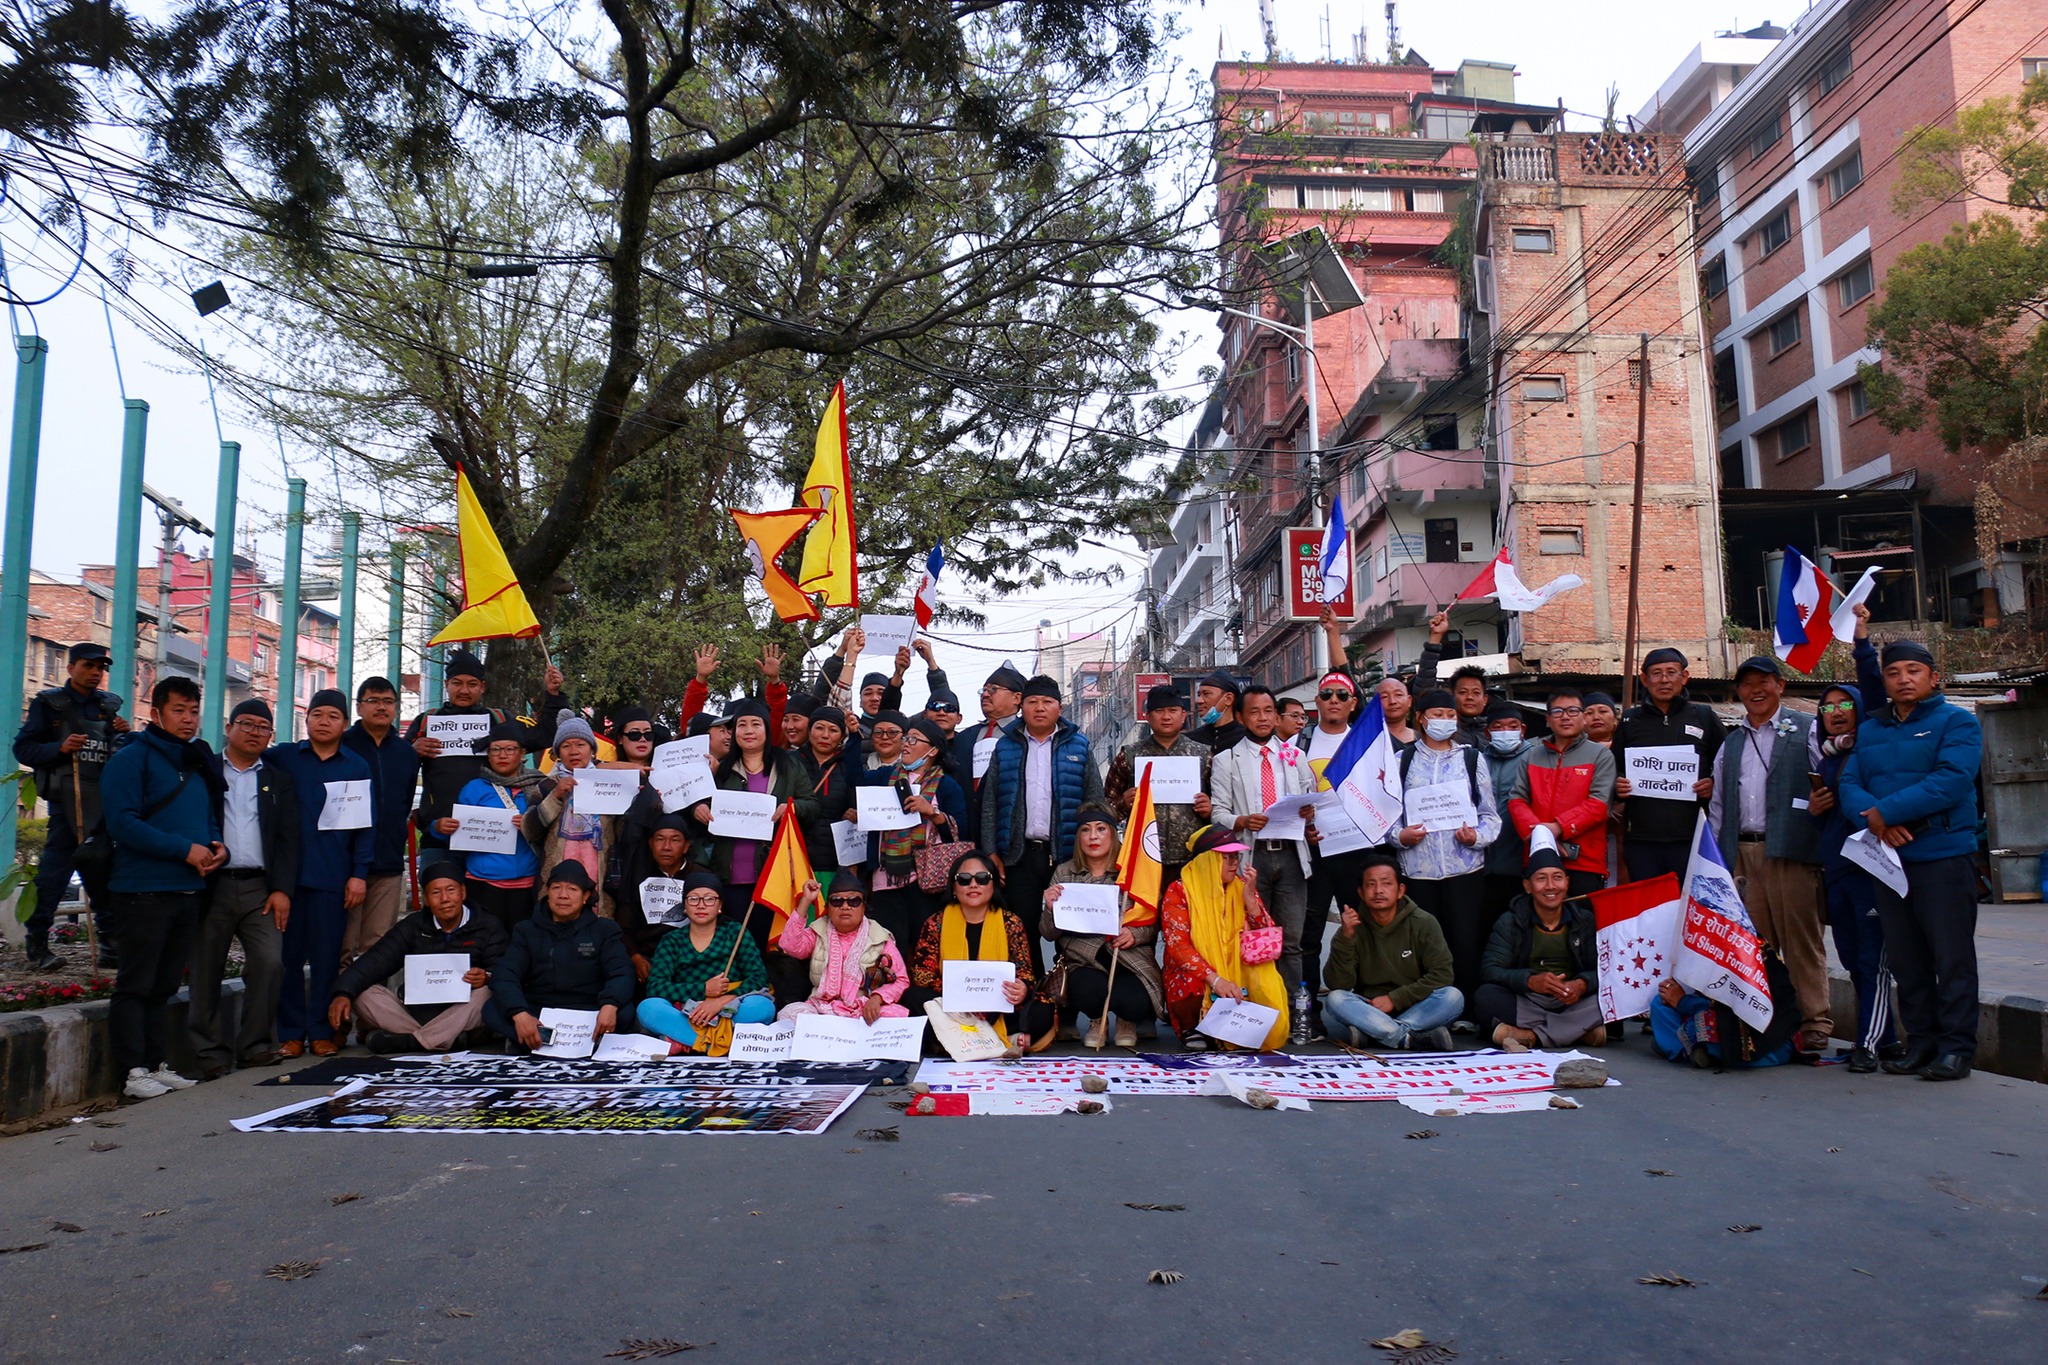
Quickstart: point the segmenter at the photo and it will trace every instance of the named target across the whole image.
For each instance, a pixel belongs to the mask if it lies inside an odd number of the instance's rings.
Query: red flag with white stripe
[[[1680,944],[1685,899],[1677,875],[1668,873],[1659,877],[1595,891],[1588,897],[1595,911],[1598,949],[1599,994],[1603,1018],[1610,1023],[1647,1013],[1661,981],[1671,976]]]

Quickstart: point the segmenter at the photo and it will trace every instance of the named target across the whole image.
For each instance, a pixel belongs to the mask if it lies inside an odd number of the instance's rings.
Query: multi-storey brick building
[[[1951,121],[1958,109],[2019,90],[2026,77],[2048,66],[2048,19],[2037,0],[1821,0],[1773,43],[1758,31],[1740,53],[1694,52],[1642,116],[1649,126],[1683,134],[1697,195],[1697,257],[1707,308],[1727,543],[1731,615],[1750,626],[1769,624],[1779,551],[1791,542],[1846,576],[1873,564],[1885,571],[1873,607],[1879,618],[1985,624],[2026,602],[2018,566],[1980,562],[1969,511],[1982,471],[1983,452],[1948,453],[1931,429],[1890,434],[1869,413],[1857,367],[1883,358],[1866,344],[1865,326],[1898,256],[2000,206],[1980,200],[1919,204],[1902,216],[1891,207],[1903,140],[1916,128]],[[1734,81],[1716,56],[1754,61]]]
[[[1236,491],[1229,506],[1241,671],[1283,688],[1311,684],[1312,628],[1287,618],[1281,549],[1285,527],[1313,524],[1319,462],[1334,453],[1339,463],[1320,472],[1324,488],[1343,477],[1342,451],[1333,451],[1330,438],[1405,342],[1455,342],[1460,334],[1460,269],[1442,251],[1478,173],[1469,134],[1549,127],[1558,111],[1515,104],[1511,67],[1470,61],[1455,71],[1437,71],[1412,54],[1405,64],[1219,62],[1213,76],[1223,129],[1217,150],[1221,230],[1226,278],[1239,288],[1246,310],[1277,321],[1286,317],[1256,269],[1256,248],[1312,227],[1325,230],[1363,298],[1363,304],[1316,320],[1314,344],[1322,451],[1311,451],[1304,349],[1285,333],[1243,318],[1224,317],[1222,434]],[[1490,534],[1461,537],[1479,564],[1491,555]],[[1392,589],[1416,598],[1428,585],[1403,574]]]

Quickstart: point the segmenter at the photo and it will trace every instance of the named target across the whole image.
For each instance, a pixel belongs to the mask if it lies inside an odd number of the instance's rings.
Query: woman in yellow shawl
[[[942,996],[945,961],[1012,962],[1016,978],[1004,988],[1012,1011],[992,1017],[999,1035],[1019,1050],[1042,1051],[1056,1036],[1056,1018],[1037,971],[1035,941],[1027,933],[1019,916],[1006,908],[992,858],[980,852],[968,852],[955,861],[949,880],[949,902],[941,912],[925,921],[909,960],[910,986],[900,1001],[913,1018],[923,1013],[926,1003]],[[927,1044],[937,1046],[928,1033]]]
[[[1187,839],[1190,860],[1164,896],[1161,915],[1165,945],[1165,983],[1169,1018],[1187,1049],[1201,1051],[1211,1045],[1195,1028],[1215,998],[1244,999],[1278,1010],[1278,1016],[1262,1047],[1274,1050],[1286,1042],[1289,1027],[1288,1004],[1283,982],[1273,963],[1247,965],[1241,955],[1241,934],[1248,929],[1273,929],[1275,925],[1250,881],[1240,876],[1241,860],[1247,849],[1230,831],[1206,824]]]

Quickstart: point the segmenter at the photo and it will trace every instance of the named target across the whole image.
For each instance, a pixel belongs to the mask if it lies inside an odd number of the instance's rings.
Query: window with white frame
[[[1549,253],[1554,251],[1554,237],[1551,229],[1540,227],[1515,227],[1512,231],[1512,241],[1513,249],[1519,252]]]
[[[1844,309],[1854,306],[1874,294],[1874,273],[1871,261],[1867,258],[1860,261],[1838,277],[1836,282],[1839,305]]]
[[[1524,378],[1521,385],[1521,395],[1525,401],[1540,402],[1563,402],[1567,396],[1566,382],[1562,375],[1537,375]]]
[[[1802,334],[1800,314],[1796,307],[1772,321],[1767,327],[1770,355],[1775,356],[1789,349],[1801,340]]]
[[[1827,172],[1830,204],[1838,202],[1859,185],[1864,177],[1864,169],[1859,146]]]
[[[1748,153],[1752,160],[1759,158],[1780,140],[1783,134],[1783,120],[1780,112],[1774,112],[1753,127],[1748,139]]]
[[[1788,205],[1763,223],[1757,234],[1761,249],[1761,255],[1767,256],[1781,247],[1792,238],[1791,210]]]
[[[1819,95],[1825,97],[1845,83],[1854,71],[1850,46],[1845,42],[1822,63],[1817,76]]]

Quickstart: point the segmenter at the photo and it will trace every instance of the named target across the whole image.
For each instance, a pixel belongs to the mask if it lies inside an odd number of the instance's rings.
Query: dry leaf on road
[[[1184,1279],[1184,1275],[1176,1269],[1156,1269],[1148,1274],[1147,1279],[1148,1283],[1160,1285],[1170,1285],[1179,1283]]]
[[[318,1272],[321,1263],[317,1261],[292,1260],[274,1265],[263,1273],[264,1277],[277,1279],[281,1281],[294,1281],[304,1279]]]
[[[1637,1283],[1644,1285],[1694,1288],[1696,1283],[1685,1277],[1673,1274],[1661,1274],[1637,1278]]]
[[[339,1194],[330,1197],[330,1205],[337,1206],[362,1199],[360,1192],[348,1192]]]

